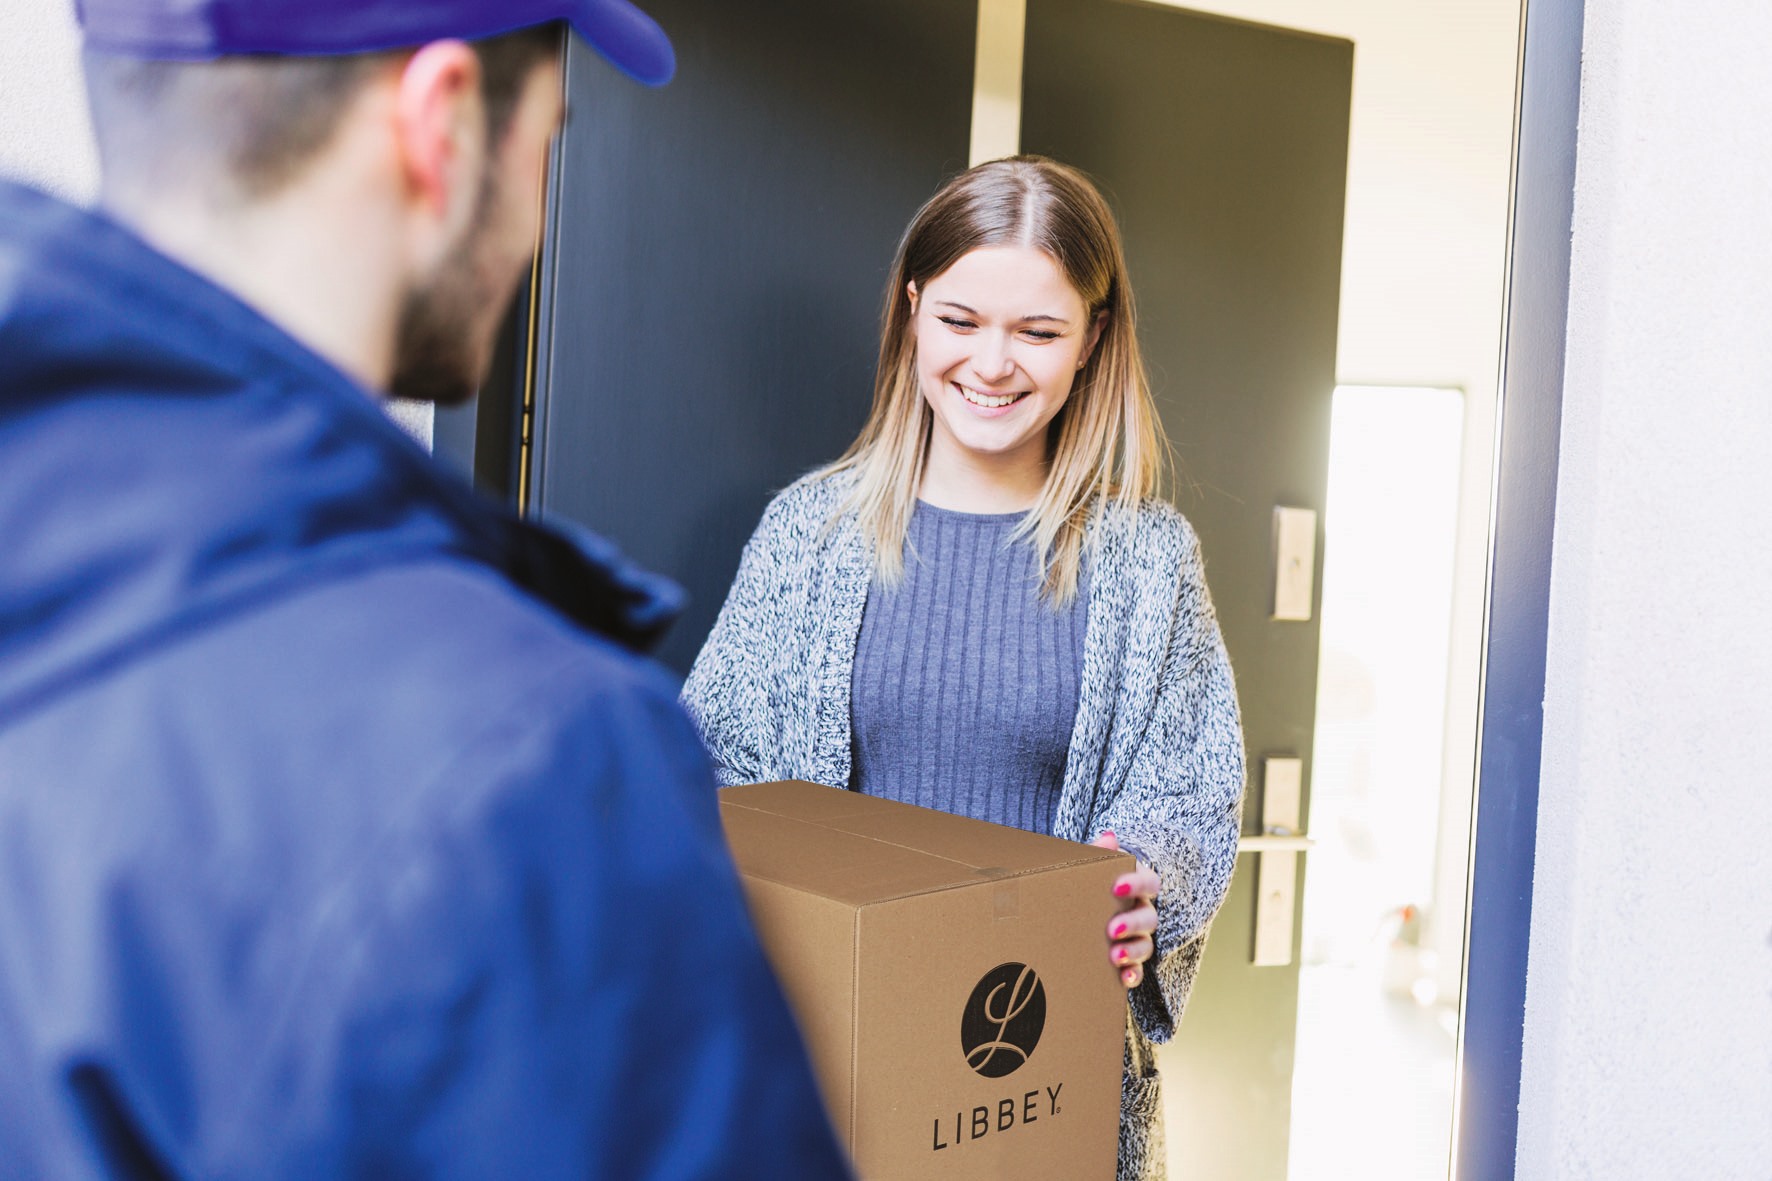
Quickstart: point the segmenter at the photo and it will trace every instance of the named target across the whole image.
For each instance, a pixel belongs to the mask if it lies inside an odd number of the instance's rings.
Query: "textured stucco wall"
[[[1587,9],[1566,384],[1555,544],[1541,804],[1527,1012],[1518,1177],[1527,1178],[1763,1178],[1772,1175],[1772,672],[1772,131],[1772,76],[1763,59],[1772,38],[1772,7],[1759,0],[1590,0]]]
[[[79,44],[71,0],[7,0],[0,4],[0,176],[31,183],[69,199],[84,203],[96,193],[98,173],[79,70]]]

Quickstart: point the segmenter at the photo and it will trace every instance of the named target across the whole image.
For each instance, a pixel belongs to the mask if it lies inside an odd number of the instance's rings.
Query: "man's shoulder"
[[[486,568],[465,562],[427,561],[395,564],[316,587],[219,624],[106,694],[103,717],[121,716],[154,699],[170,703],[183,715],[202,719],[214,756],[191,771],[200,781],[187,790],[248,809],[258,830],[279,829],[292,858],[309,865],[351,861],[341,850],[400,841],[421,849],[455,841],[525,844],[549,831],[582,851],[600,847],[611,834],[592,820],[600,814],[682,825],[713,798],[713,773],[669,673],[655,662],[575,625]],[[162,743],[151,740],[144,758],[159,763]],[[228,767],[247,767],[245,785],[226,774]]]
[[[356,639],[334,644],[334,658],[363,665],[366,677],[419,678],[434,691],[469,697],[506,697],[542,682],[572,684],[575,700],[627,693],[672,698],[671,676],[653,660],[575,622],[492,567],[446,555],[435,555],[346,578],[317,593],[312,604],[294,600],[287,609],[292,616],[325,616],[336,631]]]
[[[575,624],[489,567],[445,556],[366,570],[286,597],[205,630],[160,680],[177,691],[232,713],[238,700],[252,702],[245,724],[275,747],[301,746],[323,731],[335,734],[353,777],[395,783],[386,806],[399,809],[398,797],[421,793],[427,780],[493,780],[506,776],[567,774],[574,762],[589,777],[595,763],[658,756],[698,774],[699,747],[676,701],[676,682],[660,664]]]

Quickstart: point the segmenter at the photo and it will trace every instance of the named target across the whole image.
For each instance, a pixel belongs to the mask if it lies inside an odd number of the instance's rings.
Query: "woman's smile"
[[[1004,412],[1027,396],[1031,391],[1025,389],[999,392],[995,392],[971,386],[955,381],[950,384],[965,401],[985,414],[992,417]]]

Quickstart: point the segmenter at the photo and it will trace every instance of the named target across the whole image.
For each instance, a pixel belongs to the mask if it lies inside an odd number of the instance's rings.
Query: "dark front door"
[[[1302,757],[1308,786],[1315,707],[1319,623],[1272,620],[1275,506],[1324,510],[1335,361],[1353,47],[1351,43],[1122,0],[1028,0],[1021,147],[1078,165],[1101,181],[1120,217],[1139,306],[1139,326],[1159,405],[1179,462],[1173,497],[1199,532],[1209,581],[1237,680],[1250,767],[1245,832],[1257,832],[1265,756]],[[1296,1009],[1298,901],[1294,900],[1292,964],[1260,967],[1251,964],[1258,859],[1245,855],[1211,937],[1201,975],[1175,1047],[1160,1055],[1175,1175],[1226,1181],[1279,1181],[1285,1177]]]
[[[572,518],[616,540],[631,556],[685,584],[691,604],[660,653],[667,664],[686,672],[724,597],[744,544],[770,494],[843,451],[859,430],[869,406],[885,277],[903,226],[943,178],[966,166],[975,43],[975,9],[952,0],[895,0],[887,4],[833,4],[823,0],[647,0],[680,52],[677,80],[653,93],[622,78],[575,39],[568,56],[569,119],[557,156],[538,322],[535,423],[529,486],[531,511]]]

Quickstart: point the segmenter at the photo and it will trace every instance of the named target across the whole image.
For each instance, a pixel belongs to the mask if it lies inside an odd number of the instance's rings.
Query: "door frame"
[[[1569,287],[1584,0],[1526,0],[1522,5],[1521,60],[1499,404],[1500,438],[1494,491],[1477,775],[1452,1173],[1460,1181],[1514,1177],[1540,777],[1548,620]]]

